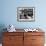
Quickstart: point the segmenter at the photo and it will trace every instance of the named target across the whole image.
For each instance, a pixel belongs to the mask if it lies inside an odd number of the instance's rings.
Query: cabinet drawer
[[[28,35],[30,36],[25,35],[27,36],[24,36],[24,45],[27,46],[27,45],[32,46],[32,45],[35,46],[37,45],[42,46],[44,43],[44,36],[33,36],[35,35],[32,36]]]
[[[19,43],[16,44],[16,43],[12,44],[2,44],[2,46],[23,46],[23,44],[21,43],[17,44]]]
[[[42,36],[40,35],[44,36],[44,32],[26,32],[25,31],[24,36],[32,36],[30,35],[35,36]]]
[[[23,32],[4,32],[3,35],[6,36],[23,36]]]
[[[23,36],[4,36],[3,39],[3,43],[11,43],[18,42],[19,40],[19,42],[23,41]]]
[[[23,44],[23,38],[21,36],[18,36],[14,37],[4,37],[3,40],[3,46],[22,46]]]
[[[32,36],[32,43],[35,44],[43,44],[44,42],[44,36]]]
[[[44,44],[32,44],[32,46],[44,46]]]

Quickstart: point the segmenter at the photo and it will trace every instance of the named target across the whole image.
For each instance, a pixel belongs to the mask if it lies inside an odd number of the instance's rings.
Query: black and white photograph
[[[20,21],[34,21],[35,19],[35,8],[33,7],[18,7],[17,10],[17,20]]]

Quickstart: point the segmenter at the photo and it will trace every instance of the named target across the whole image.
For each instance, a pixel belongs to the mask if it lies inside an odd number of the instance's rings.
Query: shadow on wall
[[[1,33],[6,32],[6,28],[4,24],[0,24],[0,43],[2,43],[2,38],[3,34]],[[4,31],[4,29],[5,29],[5,30]]]

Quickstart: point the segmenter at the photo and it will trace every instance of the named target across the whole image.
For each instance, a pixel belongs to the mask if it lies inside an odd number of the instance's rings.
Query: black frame
[[[36,21],[35,20],[35,7],[18,7],[17,10],[17,21],[26,22]],[[26,14],[26,15],[25,16],[25,14]],[[25,19],[25,17],[26,17],[26,18]]]

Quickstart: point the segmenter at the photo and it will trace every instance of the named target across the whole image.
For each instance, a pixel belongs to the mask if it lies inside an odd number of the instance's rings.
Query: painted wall
[[[1,1],[0,5],[1,3],[1,11],[0,20],[0,24],[2,24],[6,26],[10,24],[12,24],[17,28],[28,28],[31,27],[29,28],[34,27],[40,27],[38,26],[46,28],[46,4],[45,6],[46,2],[45,0],[0,0]],[[17,19],[17,7],[24,7],[22,6],[29,7],[33,7],[31,6],[35,7],[35,22],[18,22]]]

